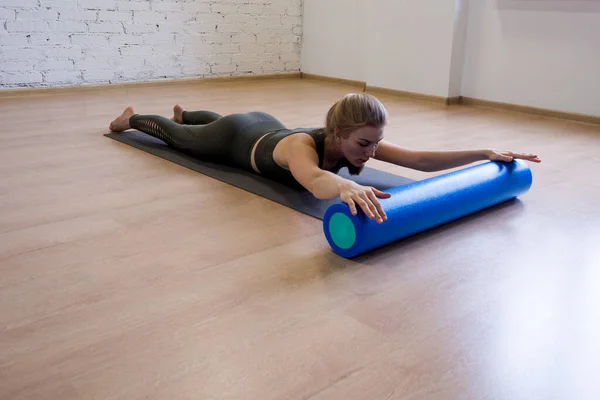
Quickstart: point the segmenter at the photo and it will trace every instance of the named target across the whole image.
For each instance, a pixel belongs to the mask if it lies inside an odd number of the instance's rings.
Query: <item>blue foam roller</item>
[[[521,159],[508,162],[490,161],[386,190],[393,195],[387,199],[379,199],[388,219],[381,224],[369,218],[357,206],[358,214],[354,216],[345,202],[339,202],[329,207],[324,214],[323,227],[327,241],[335,253],[343,257],[350,258],[424,231],[463,217],[515,198],[528,191],[532,183],[532,173],[526,162]]]

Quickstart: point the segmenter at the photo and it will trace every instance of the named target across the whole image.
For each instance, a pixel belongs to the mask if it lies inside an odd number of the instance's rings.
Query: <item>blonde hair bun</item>
[[[386,109],[379,99],[366,93],[349,93],[333,105],[327,113],[325,131],[327,135],[331,135],[336,129],[341,135],[361,127],[366,126],[381,127],[387,125],[388,115]]]

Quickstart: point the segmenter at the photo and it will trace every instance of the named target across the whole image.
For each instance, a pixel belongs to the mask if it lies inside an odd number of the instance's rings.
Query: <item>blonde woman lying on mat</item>
[[[333,105],[327,112],[325,127],[288,129],[276,118],[264,112],[237,113],[225,116],[209,111],[186,111],[179,105],[174,106],[174,115],[171,119],[155,115],[139,115],[130,106],[110,124],[110,131],[117,132],[134,129],[163,140],[171,147],[196,157],[214,160],[258,173],[285,184],[300,185],[320,199],[330,199],[339,196],[355,215],[357,205],[370,217],[380,223],[386,220],[386,215],[377,198],[387,198],[391,195],[372,187],[360,185],[336,174],[344,166],[353,175],[359,174],[368,160],[372,158],[421,171],[437,171],[461,166],[482,160],[495,160],[509,162],[517,158],[539,163],[538,155],[489,150],[437,151],[418,151],[406,149],[384,139],[384,129],[388,120],[388,114],[382,103],[374,96],[364,93],[353,93],[345,96]]]

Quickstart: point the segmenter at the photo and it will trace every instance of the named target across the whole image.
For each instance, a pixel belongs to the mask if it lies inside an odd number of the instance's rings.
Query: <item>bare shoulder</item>
[[[315,181],[324,173],[319,166],[319,157],[316,149],[316,145],[313,139],[308,133],[298,132],[285,139],[288,141],[282,149],[283,156],[281,162],[291,173],[300,184],[312,192],[313,190]]]
[[[313,149],[316,154],[316,145],[313,138],[307,133],[303,132],[298,132],[289,136],[282,141],[282,151],[287,157],[292,156],[292,154],[298,151],[305,152],[309,148]]]
[[[290,143],[292,143],[302,145],[308,145],[316,149],[316,146],[313,138],[308,133],[304,132],[298,132],[290,136],[289,139]]]
[[[293,168],[294,165],[305,167],[310,164],[318,165],[318,155],[316,149],[316,145],[313,139],[308,133],[298,132],[288,137],[281,141],[275,150],[273,155],[277,163],[286,168]]]

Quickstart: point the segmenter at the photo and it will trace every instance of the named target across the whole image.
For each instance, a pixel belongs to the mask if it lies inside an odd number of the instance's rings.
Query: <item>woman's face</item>
[[[370,126],[366,126],[357,129],[347,134],[342,135],[340,142],[341,151],[349,162],[358,167],[363,167],[366,162],[375,155],[379,142],[383,139],[384,133],[383,127],[378,128]]]

